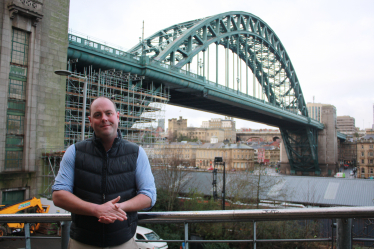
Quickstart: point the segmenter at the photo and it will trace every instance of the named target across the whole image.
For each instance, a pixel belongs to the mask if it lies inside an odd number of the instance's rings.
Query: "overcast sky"
[[[312,102],[315,95],[315,102],[335,105],[337,109],[337,116],[348,115],[355,118],[357,127],[368,128],[373,125],[374,83],[374,0],[261,0],[217,1],[199,0],[181,1],[161,0],[157,1],[143,0],[132,1],[124,0],[112,0],[104,2],[97,0],[70,0],[70,13],[69,28],[85,34],[122,47],[127,50],[137,44],[142,34],[142,22],[145,21],[145,38],[160,30],[173,25],[179,23],[231,11],[244,11],[256,15],[268,24],[280,39],[290,57],[297,74],[306,102]],[[167,106],[165,119],[176,118],[180,116],[188,119],[188,125],[199,127],[202,121],[222,116],[189,110],[184,108]],[[236,119],[238,128],[244,127],[257,128],[267,127],[265,125]]]

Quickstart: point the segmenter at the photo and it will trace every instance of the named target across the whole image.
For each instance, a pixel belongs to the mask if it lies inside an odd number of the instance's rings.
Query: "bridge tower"
[[[282,132],[283,139],[287,139],[281,145],[281,172],[285,174],[310,175],[315,175],[330,176],[335,174],[338,169],[338,144],[336,124],[336,108],[332,105],[322,105],[321,109],[321,121],[325,127],[323,130],[319,130],[314,136],[317,142],[317,146],[316,150],[318,154],[318,167],[320,171],[305,170],[302,168],[298,167],[298,163],[305,165],[307,164],[301,161],[297,156],[293,165],[290,162],[290,158],[289,154],[291,154],[291,160],[295,160],[295,158],[291,153],[295,150],[295,155],[304,155],[301,153],[304,153],[302,144],[302,134],[299,134],[298,138],[288,138],[288,131],[285,137],[283,133],[284,129]],[[289,145],[287,149],[285,145]]]

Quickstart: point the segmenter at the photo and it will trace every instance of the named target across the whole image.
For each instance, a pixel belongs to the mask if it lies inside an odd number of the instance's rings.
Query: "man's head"
[[[91,103],[89,120],[91,126],[95,132],[95,135],[100,138],[105,140],[109,140],[113,139],[117,137],[117,131],[119,120],[119,113],[116,109],[116,107],[113,101],[105,97],[98,97]]]

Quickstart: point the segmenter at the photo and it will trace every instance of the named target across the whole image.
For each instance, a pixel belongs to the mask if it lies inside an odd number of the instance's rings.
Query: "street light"
[[[87,86],[88,80],[87,76],[81,76],[74,74],[70,71],[66,70],[57,70],[54,72],[56,75],[65,76],[73,76],[77,78],[84,79],[84,84],[83,103],[83,111],[82,118],[81,133],[81,137],[82,141],[84,140],[85,126],[86,109],[86,105],[87,99],[86,100],[87,94]]]

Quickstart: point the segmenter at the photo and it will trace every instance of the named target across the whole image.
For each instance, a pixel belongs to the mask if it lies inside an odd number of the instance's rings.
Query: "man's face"
[[[97,98],[91,106],[91,110],[89,118],[90,124],[94,131],[96,136],[103,139],[114,139],[117,135],[117,131],[119,120],[119,112],[115,112],[115,109],[112,102],[110,100],[103,98]]]

